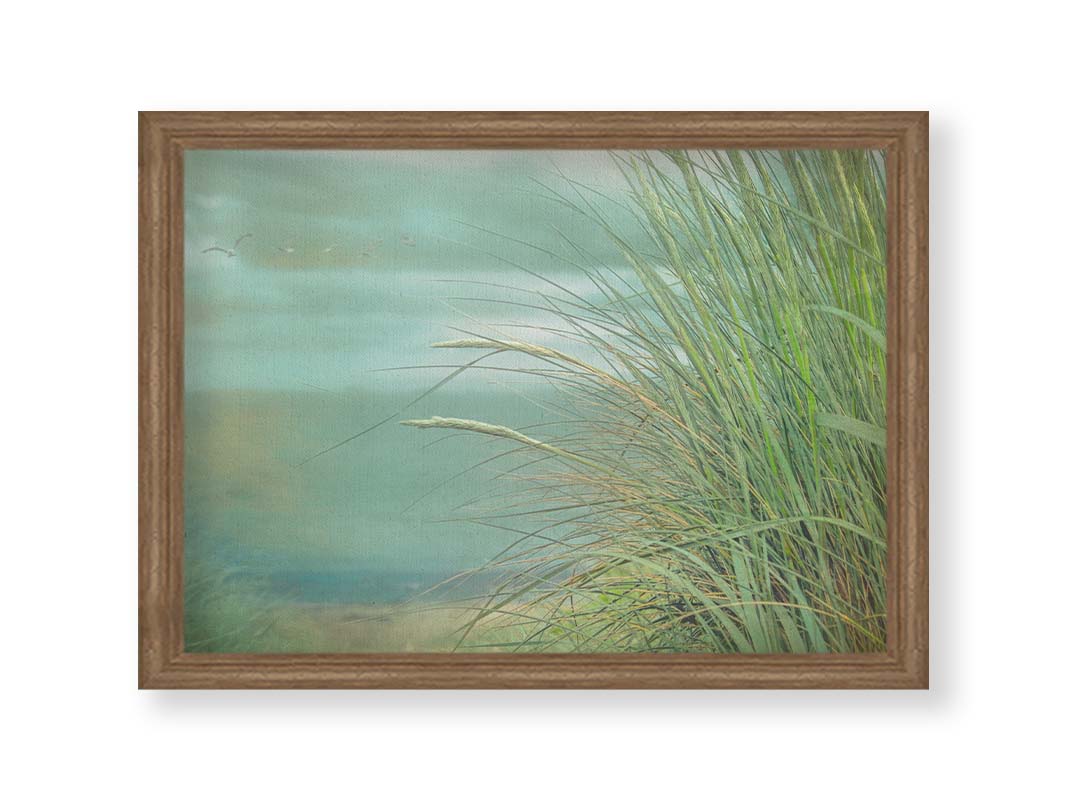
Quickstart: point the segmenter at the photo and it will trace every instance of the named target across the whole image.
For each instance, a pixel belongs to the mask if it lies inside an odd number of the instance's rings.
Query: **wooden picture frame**
[[[922,688],[928,687],[928,277],[928,116],[926,112],[834,112],[736,113],[700,112],[441,112],[144,112],[139,118],[139,686],[145,688]],[[714,655],[446,654],[330,654],[284,655],[187,653],[182,648],[183,436],[183,150],[203,148],[261,149],[436,148],[706,148],[883,148],[887,151],[888,231],[888,650],[882,654],[718,656]]]

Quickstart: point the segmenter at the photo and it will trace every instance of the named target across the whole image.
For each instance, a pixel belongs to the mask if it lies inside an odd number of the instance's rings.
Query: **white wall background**
[[[0,130],[0,202],[4,204],[0,291],[3,501],[2,567],[4,770],[6,796],[387,797],[958,797],[985,791],[1043,798],[1062,791],[1065,521],[1064,327],[1067,281],[1062,22],[1040,2],[958,6],[925,2],[611,3],[252,3],[17,4],[6,9],[2,63],[7,121]],[[136,688],[135,407],[136,117],[136,108],[824,109],[925,108],[932,110],[932,515],[933,689],[926,693],[137,693]]]

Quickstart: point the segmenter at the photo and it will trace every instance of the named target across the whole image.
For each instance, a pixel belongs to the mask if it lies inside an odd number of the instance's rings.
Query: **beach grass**
[[[469,622],[464,646],[479,646],[487,624],[496,627],[492,646],[531,651],[775,653],[881,651],[886,647],[886,305],[886,198],[883,154],[873,151],[620,153],[616,159],[630,189],[623,205],[643,233],[625,233],[606,207],[616,200],[570,180],[552,196],[602,228],[619,255],[606,264],[561,236],[559,258],[584,274],[597,291],[581,295],[549,280],[533,304],[557,321],[540,329],[564,344],[549,347],[516,337],[471,336],[438,343],[437,347],[476,352],[483,367],[486,351],[529,360],[521,372],[554,384],[568,413],[566,424],[551,435],[508,428],[507,421],[438,417],[405,421],[407,425],[491,437],[530,455],[525,477],[537,487],[524,510],[513,505],[480,521],[518,533],[518,542],[486,566],[501,577]]]
[[[185,650],[189,652],[266,652],[288,645],[280,640],[274,628],[278,604],[262,584],[209,559],[192,554],[187,550],[184,562],[184,630]]]

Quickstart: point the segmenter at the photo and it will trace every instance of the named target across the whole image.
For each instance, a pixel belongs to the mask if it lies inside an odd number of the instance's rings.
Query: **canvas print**
[[[882,151],[192,150],[184,160],[184,639],[187,652],[858,653],[886,650],[886,183]]]

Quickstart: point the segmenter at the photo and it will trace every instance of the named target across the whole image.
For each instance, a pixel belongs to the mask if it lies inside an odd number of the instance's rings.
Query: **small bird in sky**
[[[279,246],[275,248],[279,252],[287,254],[291,254],[295,252],[295,248],[288,246]]]
[[[322,249],[323,254],[332,252],[335,248],[336,247],[332,245]]]
[[[233,244],[232,248],[228,249],[217,246],[210,247],[202,251],[204,254],[215,251],[223,253],[229,258],[235,257],[236,255],[237,248],[244,239],[253,237],[251,233],[247,233],[240,236]]]
[[[368,258],[380,247],[383,242],[382,238],[377,238],[365,246],[359,254],[361,258]]]
[[[414,236],[406,234],[401,236],[400,240],[401,244],[410,247],[414,247],[416,243]]]

